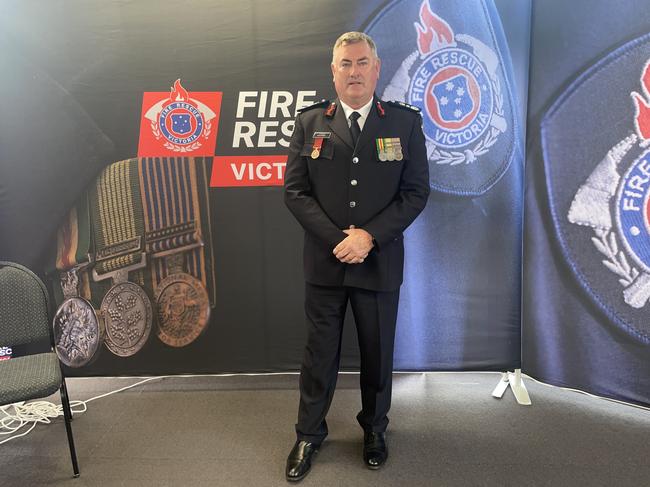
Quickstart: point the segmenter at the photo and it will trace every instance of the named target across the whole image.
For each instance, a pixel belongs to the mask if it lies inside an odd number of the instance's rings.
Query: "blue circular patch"
[[[417,106],[422,110],[425,134],[436,146],[453,149],[470,144],[480,138],[490,124],[493,110],[493,95],[491,81],[483,65],[478,58],[468,51],[457,47],[448,47],[434,52],[421,63],[412,77],[408,92],[408,103]]]
[[[159,126],[162,133],[167,140],[172,143],[182,145],[188,145],[195,141],[202,133],[204,124],[203,117],[199,110],[192,105],[186,102],[173,102],[163,108],[159,116]]]
[[[616,212],[618,228],[624,244],[630,255],[646,272],[650,272],[650,228],[648,203],[650,192],[650,149],[638,159],[631,166],[621,180],[618,190],[616,202]]]

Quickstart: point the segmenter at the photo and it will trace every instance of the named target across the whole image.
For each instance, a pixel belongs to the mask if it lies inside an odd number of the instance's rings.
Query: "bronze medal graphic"
[[[64,296],[64,301],[56,311],[53,321],[53,333],[56,353],[62,363],[69,367],[78,368],[90,363],[100,348],[103,332],[100,321],[91,303],[79,296],[79,272],[85,265],[78,265],[60,274],[60,281]]]
[[[101,345],[102,332],[98,318],[92,305],[84,299],[79,297],[72,297],[65,300],[58,309],[53,320],[53,326],[55,346],[55,350],[61,362],[70,367],[77,368],[87,365],[93,358]]]
[[[193,342],[205,329],[209,319],[210,309],[208,294],[200,281],[189,274],[183,273],[176,273],[168,276],[160,282],[155,298],[157,305],[158,327],[158,336],[163,343],[173,347],[183,347]]]
[[[199,180],[197,172],[198,162],[192,158],[169,158],[161,160],[154,158],[141,159],[140,173],[143,201],[146,249],[151,259],[148,269],[152,284],[158,339],[169,347],[180,348],[192,344],[208,326],[210,311],[210,298],[208,292],[210,272],[206,266],[207,256],[204,246],[202,220],[204,212],[209,211],[200,202]],[[175,187],[166,179],[151,176],[160,173],[178,175]]]
[[[102,301],[101,309],[105,325],[105,343],[108,349],[117,356],[126,357],[134,355],[143,347],[149,337],[152,325],[152,306],[144,290],[132,282],[127,281],[117,283],[107,292]]]

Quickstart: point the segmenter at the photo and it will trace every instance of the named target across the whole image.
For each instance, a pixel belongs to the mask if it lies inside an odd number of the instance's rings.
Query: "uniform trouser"
[[[320,286],[307,283],[305,293],[305,308],[308,333],[300,378],[300,402],[296,430],[298,439],[320,444],[327,435],[328,430],[325,418],[332,400],[339,368],[341,341],[345,312],[349,301],[355,318],[360,352],[360,382],[362,401],[362,409],[356,417],[365,432],[384,432],[388,424],[387,414],[391,403],[393,354],[396,318],[398,306],[399,289],[389,292],[378,292],[357,288]]]

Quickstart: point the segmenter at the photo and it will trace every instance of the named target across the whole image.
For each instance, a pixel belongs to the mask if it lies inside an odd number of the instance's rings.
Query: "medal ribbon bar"
[[[115,163],[106,168],[99,177],[91,196],[90,206],[94,224],[93,230],[95,241],[95,279],[105,279],[118,270],[132,270],[146,265],[142,242],[144,231],[144,224],[140,201],[140,193],[137,170],[137,159],[132,159]]]
[[[199,280],[205,288],[206,283],[204,250],[201,235],[201,210],[199,201],[195,159],[187,158],[141,158],[138,167],[147,244],[146,249],[153,258],[151,262],[153,288],[155,292],[160,282],[172,272],[186,272]],[[175,252],[185,252],[182,269],[169,269],[169,262],[165,257]]]
[[[111,164],[100,174],[90,195],[90,207],[92,216],[96,263],[92,273],[95,281],[113,278],[113,285],[104,295],[100,309],[105,325],[104,343],[111,352],[122,357],[128,357],[138,352],[146,343],[152,327],[152,307],[149,298],[144,290],[133,282],[129,282],[129,272],[146,266],[146,254],[143,249],[144,222],[141,205],[137,158]]]
[[[55,264],[56,269],[60,271],[59,278],[63,295],[63,299],[54,316],[52,325],[56,352],[61,362],[70,367],[82,367],[91,362],[99,350],[103,334],[100,322],[94,308],[90,302],[90,288],[87,269],[89,264],[90,228],[87,194],[84,193],[79,203],[71,209],[57,232],[57,250]]]
[[[201,233],[201,219],[195,158],[142,158],[139,163],[139,173],[146,234],[146,250],[151,256],[151,278],[155,296],[158,321],[158,338],[168,346],[183,347],[193,342],[205,329],[209,320],[210,308],[206,285],[205,257]]]

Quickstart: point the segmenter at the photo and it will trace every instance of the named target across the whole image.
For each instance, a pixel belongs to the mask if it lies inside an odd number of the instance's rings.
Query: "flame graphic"
[[[174,83],[173,87],[171,88],[170,99],[169,97],[170,102],[183,101],[188,101],[189,96],[188,92],[182,86],[178,78]]]
[[[424,0],[421,5],[419,13],[421,24],[415,22],[414,25],[418,34],[418,47],[421,54],[425,55],[454,43],[452,30],[448,23],[438,16],[434,14],[430,8],[428,0]]]
[[[635,103],[636,112],[635,117],[635,123],[639,136],[645,140],[650,139],[650,104],[645,99],[650,98],[650,61],[645,67],[641,80],[646,98],[636,92],[632,92],[631,95]]]

